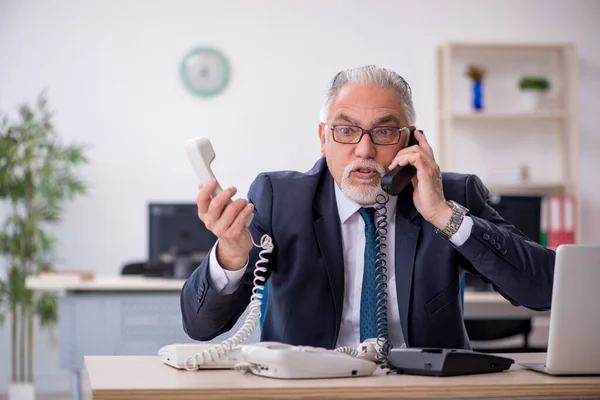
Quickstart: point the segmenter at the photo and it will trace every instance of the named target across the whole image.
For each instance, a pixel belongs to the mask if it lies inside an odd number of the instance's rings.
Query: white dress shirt
[[[360,305],[364,260],[365,235],[364,222],[358,211],[362,207],[344,194],[334,182],[336,200],[341,227],[344,267],[344,296],[341,322],[337,346],[346,346],[357,347],[360,343]],[[406,347],[402,332],[397,298],[394,256],[395,246],[395,214],[397,198],[389,195],[389,200],[386,206],[387,224],[386,252],[388,315],[388,337],[394,348]],[[216,259],[216,242],[209,257],[209,279],[214,290],[221,294],[231,294],[237,289],[245,272],[247,265],[236,271],[223,270]],[[470,235],[473,223],[470,217],[466,216],[457,232],[450,238],[451,242],[457,246],[462,245]]]

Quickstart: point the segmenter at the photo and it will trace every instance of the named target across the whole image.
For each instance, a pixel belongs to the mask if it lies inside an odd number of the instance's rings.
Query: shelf
[[[492,195],[547,195],[565,192],[565,185],[562,183],[554,183],[550,182],[548,183],[537,183],[503,184],[487,184],[486,186]]]
[[[445,113],[441,113],[443,119],[449,118],[455,120],[515,120],[538,119],[546,120],[551,119],[562,119],[567,117],[567,113],[562,110],[557,110],[555,111],[518,112],[488,112],[484,111],[480,112],[472,112],[454,113],[449,115]]]
[[[436,117],[438,128],[439,163],[442,170],[477,174],[481,178],[493,197],[502,196],[548,196],[554,194],[566,194],[575,196],[576,201],[575,208],[576,242],[581,241],[581,200],[578,151],[580,147],[577,99],[578,59],[575,46],[571,43],[551,42],[498,42],[490,41],[474,42],[457,40],[442,44],[437,48],[437,88]],[[515,83],[526,74],[549,75],[553,86],[553,96],[540,104],[540,108],[529,111]],[[489,73],[486,94],[493,94],[494,105],[480,111],[469,108],[472,94],[465,82],[465,72],[469,65],[480,65]],[[524,165],[536,173],[528,180],[521,182],[521,169]],[[512,133],[523,136],[523,146],[516,145],[504,136]],[[461,145],[465,151],[459,154],[454,149]],[[546,142],[545,132],[553,133]],[[474,157],[469,157],[464,154],[474,153]]]
[[[543,50],[560,51],[566,49],[571,49],[575,47],[569,43],[507,43],[483,42],[479,43],[475,42],[451,42],[446,44],[446,47],[455,50],[503,50],[516,51],[529,50],[527,51]]]

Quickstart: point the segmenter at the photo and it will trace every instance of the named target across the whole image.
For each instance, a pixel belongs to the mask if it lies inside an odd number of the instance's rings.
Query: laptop
[[[550,325],[546,363],[519,363],[522,367],[552,375],[600,375],[600,245],[562,245],[557,247],[550,318]]]

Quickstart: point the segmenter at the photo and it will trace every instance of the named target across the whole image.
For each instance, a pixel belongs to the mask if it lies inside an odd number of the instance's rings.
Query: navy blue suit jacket
[[[467,207],[473,220],[472,234],[460,248],[435,233],[436,228],[421,217],[412,201],[412,184],[399,195],[396,209],[395,256],[395,269],[400,320],[407,347],[469,348],[469,341],[464,327],[460,296],[460,279],[461,269],[475,273],[492,283],[495,289],[514,304],[537,310],[550,309],[555,256],[554,252],[530,240],[505,220],[490,206],[487,190],[476,175],[443,173],[443,186],[446,199],[453,200]],[[260,340],[334,348],[338,339],[344,295],[344,265],[339,217],[334,192],[334,181],[323,158],[307,173],[287,171],[260,174],[250,187],[248,198],[255,206],[255,214],[250,231],[256,243],[264,233],[270,235],[276,246],[269,258],[269,297]],[[194,340],[208,340],[230,330],[248,305],[252,290],[254,266],[260,249],[253,248],[242,284],[232,295],[220,295],[211,286],[208,274],[208,256],[185,283],[181,293],[181,307],[184,330]]]

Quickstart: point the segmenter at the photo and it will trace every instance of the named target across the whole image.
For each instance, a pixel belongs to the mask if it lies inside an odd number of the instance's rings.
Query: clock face
[[[188,90],[194,94],[201,96],[209,96],[217,94],[227,85],[229,77],[229,64],[226,58],[218,51],[212,48],[196,48],[187,54],[181,63],[180,69],[181,79]]]

